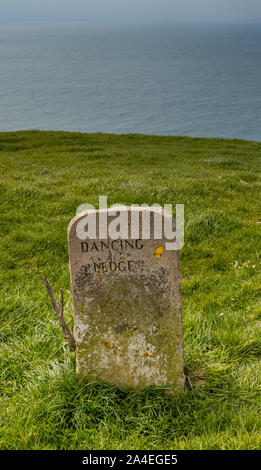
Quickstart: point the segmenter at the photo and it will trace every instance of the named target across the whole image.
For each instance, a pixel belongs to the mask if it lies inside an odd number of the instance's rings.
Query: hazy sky
[[[261,21],[261,0],[0,0],[0,20],[27,20],[37,19],[41,20],[70,19],[84,19],[98,21],[166,21],[170,22],[179,21],[221,21],[238,22]]]

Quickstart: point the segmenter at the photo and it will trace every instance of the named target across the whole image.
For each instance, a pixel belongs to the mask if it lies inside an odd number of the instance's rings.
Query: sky
[[[220,22],[261,22],[261,0],[0,0],[0,20],[4,21],[17,20],[80,20],[122,22],[153,22],[157,21],[164,22],[188,21],[205,22],[211,21]]]

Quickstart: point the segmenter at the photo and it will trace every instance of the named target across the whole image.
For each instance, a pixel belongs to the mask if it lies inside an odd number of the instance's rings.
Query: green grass
[[[1,389],[0,394],[0,448],[6,449],[260,449],[260,352],[261,301],[260,248],[261,244],[260,171],[261,143],[232,140],[130,135],[125,136],[32,131],[0,134],[1,265],[0,288]],[[187,383],[185,393],[173,399],[165,396],[158,390],[149,389],[139,394],[122,390],[103,384],[90,384],[75,375],[75,355],[66,345],[45,291],[41,276],[48,276],[57,297],[60,288],[69,289],[69,275],[66,230],[80,203],[89,203],[98,207],[98,195],[108,195],[108,204],[157,203],[185,203],[185,245],[181,253],[183,320]],[[71,297],[65,293],[65,313],[69,326],[73,325]]]

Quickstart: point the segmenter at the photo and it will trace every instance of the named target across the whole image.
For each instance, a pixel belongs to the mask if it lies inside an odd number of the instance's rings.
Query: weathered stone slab
[[[109,209],[83,212],[73,219],[68,228],[70,268],[74,315],[74,330],[77,346],[77,372],[92,381],[101,380],[124,388],[141,389],[150,385],[168,388],[170,392],[181,392],[184,386],[184,375],[179,258],[179,251],[165,251],[166,239],[142,239],[141,227],[142,223],[141,216],[148,208],[126,209],[125,215],[129,217],[128,231],[123,238],[116,240],[109,237],[99,240],[99,212],[108,217],[108,223],[114,219]],[[92,214],[96,221],[97,238],[79,237],[79,227],[82,233],[87,215]],[[140,223],[140,228],[136,238],[131,237],[130,220],[133,215]],[[150,209],[151,232],[154,226],[155,211]],[[175,222],[171,216],[171,222],[175,229]]]

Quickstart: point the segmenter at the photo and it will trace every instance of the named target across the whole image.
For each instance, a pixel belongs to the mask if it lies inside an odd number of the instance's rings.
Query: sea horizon
[[[150,23],[99,22],[94,20],[48,21],[1,21],[0,34],[0,131],[33,130],[55,130],[79,132],[130,133],[200,137],[215,137],[261,141],[261,52],[261,23],[190,22]]]

